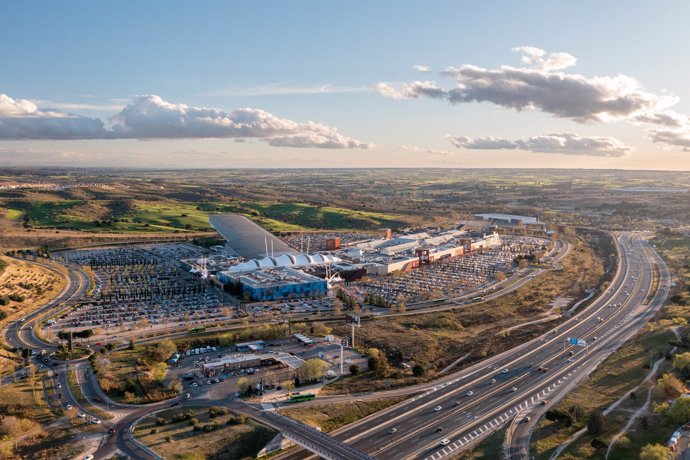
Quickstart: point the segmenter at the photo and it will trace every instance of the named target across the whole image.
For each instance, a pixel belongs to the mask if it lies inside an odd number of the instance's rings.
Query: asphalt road
[[[646,243],[628,232],[619,237],[619,269],[609,288],[581,312],[551,332],[453,375],[437,383],[436,387],[382,414],[376,414],[334,433],[336,437],[380,459],[428,458],[434,460],[453,456],[490,434],[512,419],[515,413],[558,395],[558,390],[565,387],[577,375],[586,373],[609,352],[614,349],[651,317],[650,310],[645,306],[641,307],[652,287],[652,263],[660,260]],[[566,338],[579,338],[587,341],[588,347],[567,346]],[[279,456],[283,459],[308,458],[310,453],[302,451]],[[668,289],[662,289],[655,300],[655,305],[663,302]],[[440,446],[442,438],[450,441],[447,446]],[[539,372],[540,367],[548,368],[547,372]],[[669,273],[661,273],[663,280]]]

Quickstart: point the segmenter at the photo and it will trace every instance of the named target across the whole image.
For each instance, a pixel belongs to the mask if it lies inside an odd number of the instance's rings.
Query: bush
[[[213,422],[203,426],[203,431],[206,432],[211,432],[215,430],[218,426],[219,425],[215,422]]]
[[[417,377],[423,377],[425,373],[425,367],[418,363],[413,366],[412,371],[414,376]]]
[[[605,418],[600,410],[596,409],[591,412],[587,424],[587,430],[589,434],[594,435],[599,435],[603,433],[605,429]]]
[[[203,428],[200,425],[196,424],[194,424],[193,427],[193,431],[199,431]]]
[[[354,376],[359,375],[360,373],[360,369],[359,365],[355,364],[352,364],[349,368],[350,373]]]
[[[161,417],[157,417],[155,423],[157,424],[155,425],[161,426],[165,425],[166,421],[165,419]]]
[[[199,422],[200,421],[196,418],[190,418],[189,421],[189,425],[197,425]]]
[[[165,441],[167,442],[171,442],[172,441],[172,437],[168,435],[168,436],[165,437]]]
[[[151,429],[150,432],[150,434],[155,434],[157,433],[157,429],[153,428],[155,429]]]
[[[214,406],[209,409],[209,417],[212,418],[219,416],[226,415],[228,412],[227,408]]]

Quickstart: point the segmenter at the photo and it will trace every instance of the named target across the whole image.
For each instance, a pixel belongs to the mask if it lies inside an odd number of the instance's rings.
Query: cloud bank
[[[395,84],[381,82],[374,87],[381,95],[394,99],[416,99],[425,98],[445,101],[451,104],[486,102],[502,107],[519,111],[535,110],[580,123],[606,123],[623,121],[652,128],[649,138],[654,142],[687,147],[690,136],[690,118],[668,109],[679,102],[677,96],[653,93],[644,89],[640,82],[625,75],[589,77],[563,70],[576,65],[577,59],[568,53],[558,52],[549,54],[537,47],[521,46],[512,50],[522,54],[521,61],[526,67],[502,66],[493,69],[467,64],[456,67],[450,67],[441,72],[441,76],[454,80],[455,87],[444,88],[432,80],[406,82]]]
[[[546,134],[522,139],[514,140],[489,136],[475,139],[463,136],[447,136],[451,143],[459,148],[478,150],[521,150],[542,153],[551,153],[573,155],[585,155],[603,157],[620,157],[629,154],[632,149],[617,139],[609,137],[584,137],[571,133],[562,133],[558,134]]]
[[[242,139],[253,138],[263,140],[273,146],[311,148],[344,149],[371,149],[374,145],[358,141],[340,134],[336,128],[311,121],[302,123],[277,117],[268,112],[253,108],[243,108],[228,112],[215,108],[202,108],[167,102],[158,96],[150,95],[137,97],[106,123],[101,120],[57,111],[42,111],[33,102],[22,99],[14,99],[0,93],[0,139],[11,140],[22,140],[131,139],[231,138]]]

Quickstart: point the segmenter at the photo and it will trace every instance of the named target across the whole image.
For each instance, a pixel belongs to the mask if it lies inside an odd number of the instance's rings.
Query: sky
[[[57,166],[149,168],[328,167],[407,167],[604,168],[690,170],[690,27],[690,2],[608,1],[435,2],[378,1],[374,2],[76,1],[0,2],[0,166]]]

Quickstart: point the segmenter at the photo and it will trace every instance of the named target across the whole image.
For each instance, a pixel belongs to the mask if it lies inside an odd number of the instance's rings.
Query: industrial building
[[[236,283],[240,283],[242,295],[248,295],[252,300],[269,301],[290,298],[317,297],[326,295],[328,291],[328,284],[326,280],[289,267],[279,267],[277,268],[262,268],[236,274],[226,272],[222,274]]]
[[[481,220],[494,222],[498,225],[508,225],[513,226],[522,224],[524,225],[537,224],[539,218],[530,216],[514,215],[498,213],[480,213],[474,215],[474,217]]]
[[[271,353],[242,355],[238,354],[221,358],[208,362],[201,362],[200,365],[201,372],[207,377],[212,377],[242,369],[254,368],[264,366],[279,364],[296,371],[304,362],[301,358],[295,356],[284,352],[273,352]]]

